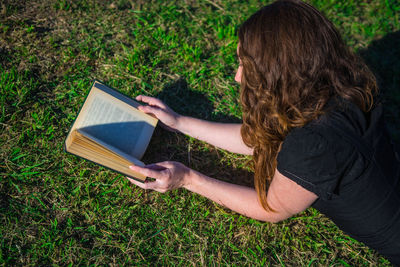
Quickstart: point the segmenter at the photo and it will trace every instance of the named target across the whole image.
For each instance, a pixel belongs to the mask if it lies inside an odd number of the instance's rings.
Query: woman
[[[342,230],[380,252],[395,264],[400,264],[400,166],[382,122],[381,106],[373,101],[377,91],[376,80],[365,65],[346,47],[332,23],[313,7],[300,1],[279,1],[263,8],[249,18],[240,28],[238,49],[239,65],[235,78],[241,85],[241,102],[243,110],[243,124],[229,124],[210,122],[179,115],[158,99],[140,95],[136,99],[149,105],[139,107],[144,112],[154,114],[165,126],[235,153],[253,155],[255,171],[254,183],[255,189],[228,183],[208,177],[177,162],[163,162],[142,167],[131,166],[132,170],[156,179],[150,182],[140,183],[130,179],[137,186],[162,192],[181,187],[204,196],[243,215],[263,221],[276,222],[283,220],[312,206],[331,218]]]

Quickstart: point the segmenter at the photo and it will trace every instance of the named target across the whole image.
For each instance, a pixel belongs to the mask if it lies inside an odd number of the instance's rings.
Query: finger
[[[160,193],[165,193],[169,190],[165,189],[162,189],[161,188],[157,189],[153,189],[156,191]]]
[[[138,101],[142,101],[143,103],[142,98],[144,96],[141,95],[139,95],[134,98]]]
[[[151,169],[151,168],[136,166],[138,165],[133,165],[128,167],[133,171],[140,173],[145,176],[148,177],[154,178],[156,179],[160,179],[164,178],[164,174],[163,171]]]
[[[164,114],[162,113],[164,113],[160,108],[152,106],[139,106],[138,109],[143,112],[160,120],[161,120]]]
[[[147,189],[146,183],[137,181],[136,180],[129,177],[126,177],[131,183],[143,189]]]
[[[171,161],[163,161],[165,162],[161,162],[157,163],[158,166],[163,168],[165,169],[169,169],[174,167],[175,166],[175,162]]]
[[[157,115],[161,115],[160,114],[161,109],[159,107],[153,106],[139,106],[138,109],[143,112],[145,113]]]
[[[126,177],[131,183],[143,189],[153,189],[153,191],[156,187],[155,181],[149,182],[150,181],[140,182],[138,181],[129,177]]]
[[[162,108],[165,108],[166,106],[162,101],[157,98],[152,97],[143,95],[140,95],[136,97],[136,100],[146,103],[153,106],[158,106]]]
[[[154,164],[149,164],[145,166],[147,168],[160,171],[163,170],[167,169],[166,168],[162,166],[157,163],[152,163]]]

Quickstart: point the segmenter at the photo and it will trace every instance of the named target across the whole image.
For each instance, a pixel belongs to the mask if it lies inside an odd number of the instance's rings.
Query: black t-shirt
[[[331,101],[329,111],[319,119],[308,124],[303,127],[293,129],[287,136],[277,157],[279,172],[306,189],[316,194],[319,198],[311,205],[330,218],[344,231],[354,238],[375,249],[395,264],[400,264],[400,162],[384,126],[382,115],[382,109],[379,105],[366,115],[353,104],[345,101]]]

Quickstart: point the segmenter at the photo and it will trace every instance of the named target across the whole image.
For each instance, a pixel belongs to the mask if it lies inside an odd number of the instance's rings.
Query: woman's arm
[[[136,181],[132,179],[128,178],[131,182],[140,187],[146,189],[150,189],[162,192],[181,187],[206,197],[213,201],[241,214],[261,221],[278,222],[304,210],[312,204],[317,198],[315,194],[306,190],[281,174],[277,171],[268,191],[268,202],[274,212],[264,210],[258,199],[256,191],[252,188],[233,184],[214,179],[198,172],[190,169],[178,162],[163,162],[142,167],[131,166],[132,170],[139,172],[149,177],[155,178],[155,181],[142,183]]]
[[[176,113],[172,110],[160,100],[156,98],[139,95],[136,99],[148,104],[148,106],[140,106],[139,109],[144,112],[154,114],[164,125],[168,129],[178,131],[218,147],[229,151],[235,153],[250,155],[252,154],[253,150],[244,144],[240,132],[241,124],[235,124],[211,122],[190,117],[183,116]]]
[[[207,121],[189,117],[182,116],[179,120],[177,130],[183,133],[218,147],[229,151],[235,153],[249,155],[253,155],[253,149],[245,145],[241,136],[240,129],[242,124],[224,123],[220,123]]]

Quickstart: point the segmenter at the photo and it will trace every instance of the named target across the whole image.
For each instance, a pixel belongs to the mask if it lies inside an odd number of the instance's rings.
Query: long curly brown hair
[[[255,174],[254,183],[261,203],[266,210],[272,210],[267,202],[267,191],[275,172],[277,164],[276,158],[282,143],[287,135],[293,128],[302,126],[324,114],[329,99],[336,96],[351,101],[366,113],[372,108],[374,97],[377,91],[376,79],[366,66],[344,43],[340,35],[332,23],[317,10],[309,4],[300,1],[290,0],[276,2],[261,9],[244,22],[239,31],[239,44],[238,53],[243,67],[241,81],[241,99],[243,115],[243,125],[241,129],[242,138],[246,144],[254,149],[253,157]]]

